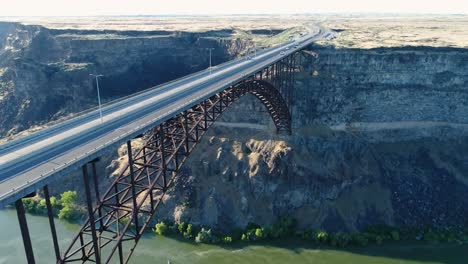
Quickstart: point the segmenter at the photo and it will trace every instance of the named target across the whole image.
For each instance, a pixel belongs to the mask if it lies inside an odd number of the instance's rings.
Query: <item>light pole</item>
[[[211,76],[212,73],[212,50],[215,48],[208,48],[209,52],[209,70]]]
[[[96,85],[98,101],[100,117],[101,121],[101,124],[103,121],[102,111],[101,104],[100,94],[99,83],[99,77],[103,77],[103,75],[90,74],[90,76],[94,76],[96,80]]]
[[[254,57],[255,59],[257,55],[256,50],[256,43],[254,43]]]

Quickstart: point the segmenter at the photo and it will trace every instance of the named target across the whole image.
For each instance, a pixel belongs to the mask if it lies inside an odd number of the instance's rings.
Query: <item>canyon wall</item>
[[[227,111],[190,157],[172,192],[167,196],[165,205],[154,221],[167,219],[209,225],[222,229],[242,227],[249,223],[272,224],[281,216],[295,217],[301,227],[324,228],[328,230],[357,230],[366,225],[383,224],[404,226],[437,225],[437,226],[468,224],[468,70],[468,51],[463,49],[420,47],[402,48],[352,49],[315,46],[303,54],[304,58],[300,72],[296,72],[295,95],[293,110],[293,135],[275,135],[271,119],[254,97],[244,97]]]
[[[357,230],[366,225],[384,223],[394,225],[455,225],[468,223],[468,49],[415,47],[360,49],[339,48],[323,45],[315,45],[302,52],[302,63],[295,74],[292,135],[278,135],[266,110],[254,97],[245,96],[233,105],[210,130],[190,157],[154,219],[191,222],[223,229],[242,227],[249,222],[271,224],[283,215],[297,218],[300,227],[324,228],[328,230]],[[216,47],[213,57],[215,64],[235,57],[252,47],[251,40],[233,38],[230,31],[192,33],[170,32],[52,30],[38,26],[25,26],[15,23],[0,23],[0,137],[11,135],[28,128],[62,118],[96,105],[96,95],[89,73],[104,74],[101,84],[102,97],[108,101],[208,67],[208,47]],[[126,163],[125,147],[102,158],[98,168],[102,190],[106,189],[115,171]],[[54,194],[75,188],[82,194],[81,178],[79,172],[50,186]]]
[[[101,95],[104,102],[130,94],[206,68],[209,64],[209,53],[207,48],[213,48],[213,65],[229,60],[248,50],[254,44],[249,40],[232,37],[232,30],[203,32],[198,33],[155,31],[113,31],[59,30],[49,29],[39,26],[27,26],[16,23],[0,22],[0,138],[61,118],[67,118],[71,115],[97,105],[96,89],[89,74],[94,73],[104,74],[100,81]]]

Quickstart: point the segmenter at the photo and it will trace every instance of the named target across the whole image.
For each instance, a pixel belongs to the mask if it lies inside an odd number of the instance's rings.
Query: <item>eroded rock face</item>
[[[206,225],[221,229],[243,227],[249,222],[270,225],[283,215],[297,218],[300,227],[324,228],[330,230],[355,230],[369,224],[420,225],[452,225],[468,223],[468,154],[468,52],[463,49],[418,47],[406,48],[385,48],[365,50],[315,46],[305,53],[301,70],[296,73],[295,98],[293,109],[293,134],[289,136],[275,134],[274,126],[266,111],[254,97],[246,96],[233,105],[207,134],[188,160],[173,189],[166,195],[154,221],[167,219]],[[220,47],[214,57],[219,60],[227,60],[247,49],[251,42],[232,39],[214,39],[194,34],[111,32],[60,31],[11,23],[0,23],[0,135],[12,134],[35,124],[37,120],[47,121],[94,105],[95,95],[88,74],[98,72],[107,75],[102,81],[103,96],[108,99],[131,93],[205,67],[208,59],[205,47]],[[126,164],[125,147],[105,157],[98,164],[102,192]],[[56,194],[66,190],[80,188],[82,179],[78,171],[62,182],[58,182],[50,188]]]
[[[89,73],[99,73],[105,75],[100,82],[102,101],[109,101],[177,78],[207,68],[209,58],[207,48],[213,48],[213,65],[232,59],[252,46],[251,40],[232,38],[229,31],[217,32],[185,33],[158,31],[105,31],[59,30],[48,29],[40,26],[26,26],[16,23],[8,23],[0,22],[0,117],[0,138],[11,135],[34,126],[94,107],[97,101],[96,90]]]
[[[364,50],[315,47],[311,49],[318,57],[309,56],[304,60],[301,73],[296,73],[295,98],[293,113],[294,133],[290,136],[275,135],[271,120],[254,98],[246,96],[232,107],[206,136],[189,159],[165,205],[157,215],[155,221],[165,219],[198,223],[224,229],[244,227],[249,221],[269,225],[282,216],[295,217],[301,227],[324,228],[330,230],[356,230],[364,226],[383,223],[393,225],[455,225],[468,223],[468,104],[468,52],[462,49],[414,48],[378,49]],[[223,122],[230,123],[228,128]]]

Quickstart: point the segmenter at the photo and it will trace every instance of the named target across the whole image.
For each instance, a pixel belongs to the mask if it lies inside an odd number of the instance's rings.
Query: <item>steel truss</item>
[[[128,263],[139,241],[169,188],[174,184],[174,180],[182,166],[208,129],[229,106],[239,98],[246,94],[251,94],[258,98],[265,106],[272,118],[278,132],[291,134],[291,107],[293,99],[294,73],[297,69],[297,64],[299,56],[295,53],[279,61],[259,72],[190,108],[147,132],[143,137],[144,145],[135,152],[129,140],[127,144],[128,165],[114,181],[103,195],[99,194],[95,163],[91,163],[94,188],[94,196],[98,198],[93,208],[91,184],[88,173],[89,164],[82,165],[88,211],[88,218],[80,230],[62,256],[58,256],[58,246],[52,221],[54,244],[57,256],[57,263],[87,262],[104,263]],[[20,217],[20,223],[25,221]]]

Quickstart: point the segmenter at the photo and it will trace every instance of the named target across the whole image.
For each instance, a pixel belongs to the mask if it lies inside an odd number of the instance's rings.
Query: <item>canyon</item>
[[[282,216],[294,217],[301,228],[321,228],[332,231],[343,230],[357,231],[367,225],[384,224],[400,226],[432,225],[437,226],[466,225],[468,221],[468,85],[468,46],[464,43],[453,45],[438,45],[416,40],[409,47],[392,43],[357,45],[346,38],[353,32],[364,28],[337,20],[326,25],[338,32],[337,40],[320,42],[301,52],[302,61],[295,73],[292,135],[277,134],[267,110],[253,97],[245,96],[233,105],[211,129],[190,157],[154,219],[193,223],[224,230],[244,227],[249,221],[269,226]],[[102,80],[103,97],[106,102],[206,68],[208,64],[208,48],[214,48],[213,61],[217,64],[249,53],[256,42],[273,38],[281,39],[295,29],[275,28],[264,30],[223,28],[194,32],[160,30],[132,31],[54,28],[16,23],[0,23],[0,136],[8,139],[26,134],[96,106],[96,94],[89,73],[100,73],[106,75]],[[98,169],[102,191],[126,163],[123,147],[101,159]],[[74,188],[83,193],[81,174],[77,172],[50,187],[55,194]],[[138,148],[138,139],[133,143]]]

